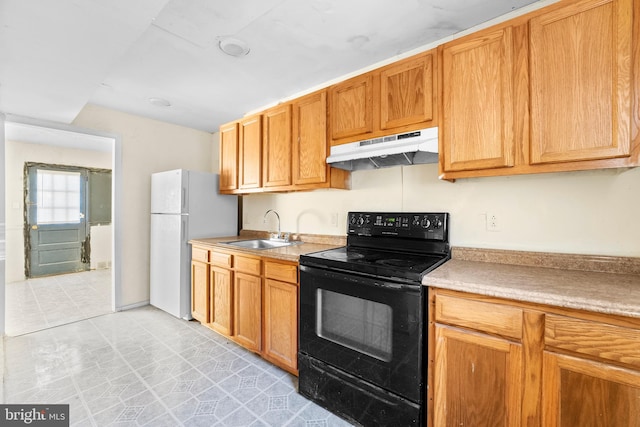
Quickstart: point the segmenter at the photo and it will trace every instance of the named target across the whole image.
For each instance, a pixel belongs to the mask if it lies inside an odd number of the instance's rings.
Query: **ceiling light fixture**
[[[171,103],[167,100],[162,98],[153,97],[148,99],[149,103],[156,106],[161,107],[170,107]]]
[[[220,50],[229,56],[240,57],[247,55],[250,51],[249,47],[246,42],[232,37],[228,37],[220,40],[219,45]]]

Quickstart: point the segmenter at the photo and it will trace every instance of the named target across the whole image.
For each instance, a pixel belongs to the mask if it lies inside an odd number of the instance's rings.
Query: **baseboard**
[[[118,307],[116,307],[116,311],[124,311],[142,307],[150,304],[150,300],[148,300],[140,302],[131,304]]]

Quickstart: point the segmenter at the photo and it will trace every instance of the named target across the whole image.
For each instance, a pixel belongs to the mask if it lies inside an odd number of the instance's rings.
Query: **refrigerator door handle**
[[[182,239],[183,243],[186,243],[187,239],[186,230],[186,219],[184,218],[182,218],[181,225],[181,241]]]
[[[184,213],[185,212],[187,207],[186,204],[186,198],[187,192],[185,188],[181,188],[181,192],[182,208],[182,213]]]

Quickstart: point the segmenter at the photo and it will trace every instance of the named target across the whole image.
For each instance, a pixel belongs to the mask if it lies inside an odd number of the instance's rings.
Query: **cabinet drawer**
[[[265,264],[265,274],[264,272],[266,278],[274,279],[280,281],[292,283],[298,283],[297,270],[297,265],[292,265],[266,261]]]
[[[509,337],[518,339],[522,339],[522,320],[523,314],[520,308],[506,306],[498,304],[477,301],[441,295],[437,295],[435,303],[435,317],[437,322],[473,329],[505,337]]]
[[[205,263],[209,262],[209,251],[206,249],[199,247],[196,246],[192,247],[192,260],[196,261],[205,262]]]
[[[234,259],[235,267],[235,271],[243,272],[255,275],[261,275],[261,263],[260,259],[250,258],[235,255],[235,261]]]
[[[547,348],[552,347],[588,355],[640,367],[640,330],[633,329],[580,319],[551,314],[547,314],[545,320],[545,344]]]
[[[232,268],[232,255],[230,254],[215,252],[211,251],[210,254],[210,260],[211,264],[217,265],[223,267]]]

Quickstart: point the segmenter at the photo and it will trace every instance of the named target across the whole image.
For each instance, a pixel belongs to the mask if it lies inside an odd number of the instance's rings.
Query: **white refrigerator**
[[[189,239],[212,237],[233,236],[237,235],[237,225],[238,205],[237,196],[218,194],[218,175],[180,169],[152,174],[151,183],[150,278],[150,304],[180,318],[191,319],[191,285],[190,280],[191,247],[188,243]]]

